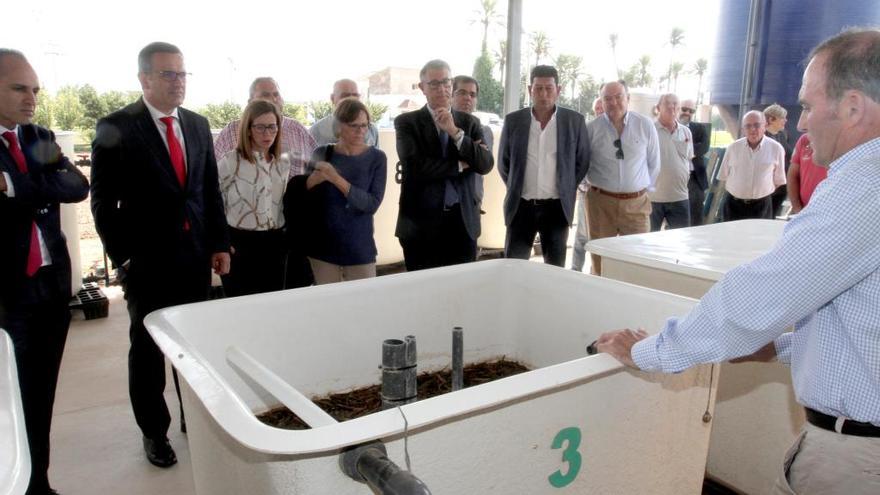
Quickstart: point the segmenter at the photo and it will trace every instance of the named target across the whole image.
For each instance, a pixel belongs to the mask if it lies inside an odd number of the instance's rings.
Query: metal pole
[[[521,63],[522,14],[522,0],[508,0],[507,34],[506,55],[504,101],[503,109],[504,115],[519,109],[519,99],[521,87],[520,73]]]
[[[749,17],[748,30],[746,42],[746,49],[741,86],[741,92],[739,104],[737,127],[735,135],[741,138],[741,124],[748,102],[752,95],[755,75],[755,69],[757,61],[757,53],[758,33],[761,23],[759,17],[761,0],[751,0],[749,10]]]

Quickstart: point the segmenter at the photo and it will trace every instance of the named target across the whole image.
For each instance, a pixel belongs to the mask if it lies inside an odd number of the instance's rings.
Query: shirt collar
[[[151,115],[154,120],[159,121],[159,119],[165,117],[170,116],[179,121],[178,109],[176,106],[170,114],[166,114],[162,112],[148,102],[146,98],[142,98],[144,103]]]
[[[436,111],[433,109],[427,104],[426,103],[426,107],[432,117],[432,118],[436,118]],[[453,110],[452,110],[451,106],[447,108],[450,113],[452,113]]]
[[[550,118],[548,121],[548,125],[552,122],[554,122],[558,111],[559,106],[555,104],[553,112]],[[533,107],[531,107],[530,112],[529,111],[531,118],[532,122],[537,122],[538,120],[535,116]]]
[[[17,137],[18,135],[18,131],[19,127],[17,124],[12,128],[10,129],[0,125],[0,139],[7,143],[6,144],[8,147],[9,143],[2,136],[5,132],[10,131],[15,132]]]

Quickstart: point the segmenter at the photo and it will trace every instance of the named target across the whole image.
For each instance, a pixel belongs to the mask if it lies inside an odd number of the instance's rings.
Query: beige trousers
[[[631,199],[620,199],[612,197],[590,188],[587,192],[587,213],[590,239],[592,240],[622,235],[645,233],[650,232],[650,216],[652,209],[651,203],[647,194]],[[592,274],[601,275],[601,257],[591,253],[592,265]]]
[[[376,267],[375,263],[343,266],[329,263],[309,257],[308,259],[312,269],[316,285],[326,284],[368,278],[376,277]]]
[[[787,453],[773,492],[776,495],[880,495],[880,438],[871,438],[840,434],[819,428],[806,423],[799,437]]]

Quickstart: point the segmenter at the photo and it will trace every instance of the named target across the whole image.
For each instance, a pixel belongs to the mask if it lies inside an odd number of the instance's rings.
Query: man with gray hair
[[[661,96],[657,106],[659,112],[655,125],[657,132],[660,151],[660,171],[656,181],[655,190],[648,193],[652,203],[652,211],[650,219],[652,231],[660,231],[664,220],[669,228],[689,227],[690,223],[688,184],[690,176],[691,163],[694,153],[692,136],[688,127],[677,122],[680,107],[678,97],[674,94],[668,93]]]
[[[394,121],[401,182],[398,219],[395,233],[402,247],[407,271],[438,267],[474,261],[476,257],[476,241],[480,234],[480,215],[475,196],[473,174],[486,175],[494,165],[493,156],[484,143],[483,133],[479,120],[469,114],[452,109],[452,94],[453,82],[449,65],[441,60],[432,60],[425,64],[420,73],[419,87],[426,97],[428,103],[421,109],[399,115]]]
[[[778,187],[786,183],[784,164],[785,152],[781,144],[764,136],[766,125],[763,113],[753,109],[743,116],[742,127],[745,136],[730,144],[725,152],[719,175],[719,180],[725,181],[726,196],[723,208],[723,221],[729,221],[753,218],[773,219],[773,212],[771,195]]]
[[[317,145],[320,146],[337,142],[339,129],[338,124],[332,111],[329,114],[316,122],[309,128],[309,132],[315,140]],[[356,82],[350,79],[340,79],[334,83],[333,90],[330,97],[334,110],[340,101],[346,98],[353,98],[360,99],[360,94]],[[366,144],[370,146],[376,146],[378,143],[378,130],[375,124],[370,122],[364,139]]]
[[[301,175],[305,172],[305,164],[310,160],[312,152],[317,146],[315,140],[306,128],[294,119],[284,116],[280,131],[282,150],[289,155],[291,165],[290,176]],[[248,102],[257,99],[268,101],[274,104],[283,112],[284,102],[277,83],[272,77],[258,77],[251,83]],[[227,125],[219,134],[214,143],[215,156],[218,160],[237,147],[238,141],[240,120],[235,120]]]
[[[627,329],[603,334],[597,342],[599,352],[607,352],[626,365],[646,371],[679,372],[697,364],[731,360],[778,361],[790,363],[796,399],[805,407],[807,423],[784,461],[774,493],[808,495],[828,494],[869,495],[880,493],[877,461],[880,457],[880,275],[880,134],[880,29],[851,29],[826,41],[813,50],[803,78],[799,97],[803,110],[797,127],[808,132],[816,163],[830,167],[828,178],[818,186],[809,206],[787,223],[777,244],[766,255],[728,272],[687,316],[669,318],[657,336]]]

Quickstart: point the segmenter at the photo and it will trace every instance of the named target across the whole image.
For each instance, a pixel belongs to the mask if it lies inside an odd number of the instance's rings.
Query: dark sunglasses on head
[[[617,159],[624,159],[624,153],[622,149],[622,144],[621,139],[616,139],[613,143],[617,150],[616,151],[616,155],[615,155]]]

